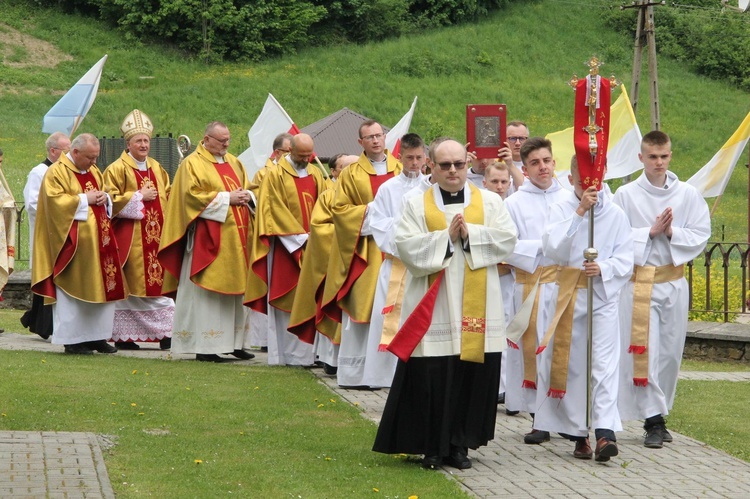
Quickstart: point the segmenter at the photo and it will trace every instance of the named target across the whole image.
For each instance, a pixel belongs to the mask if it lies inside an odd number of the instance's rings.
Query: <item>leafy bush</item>
[[[750,90],[750,58],[747,51],[750,46],[750,31],[747,20],[734,11],[721,12],[719,8],[720,4],[717,0],[685,0],[679,4],[669,7],[656,7],[654,11],[656,31],[656,45],[659,53],[688,64],[697,73],[716,79],[727,81],[741,89]],[[604,19],[607,25],[618,31],[635,36],[637,9],[622,10],[612,9],[605,12]]]
[[[129,40],[155,40],[176,46],[207,61],[223,60],[254,61],[295,52],[300,47],[308,45],[324,45],[346,41],[361,43],[396,37],[410,30],[423,29],[477,20],[491,11],[509,4],[512,0],[29,0],[40,6],[60,7],[68,11],[98,17],[122,29]]]

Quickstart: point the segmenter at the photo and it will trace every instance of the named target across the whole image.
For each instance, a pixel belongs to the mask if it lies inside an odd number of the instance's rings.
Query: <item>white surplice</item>
[[[384,259],[380,267],[369,327],[362,385],[373,387],[390,387],[396,367],[397,357],[390,352],[379,350],[385,316],[381,313],[386,301],[392,267],[392,260]],[[421,182],[422,175],[412,178],[407,177],[404,172],[381,185],[373,201],[369,203],[367,217],[373,238],[382,252],[398,258],[398,251],[395,244],[395,226],[402,213],[405,195]]]
[[[554,261],[544,256],[542,249],[542,235],[549,216],[551,206],[566,199],[567,193],[555,179],[548,189],[542,190],[527,179],[512,196],[506,198],[505,205],[518,230],[518,241],[512,254],[505,261],[516,268],[532,273],[540,266],[554,265]],[[537,390],[530,388],[523,388],[524,366],[522,339],[518,341],[518,349],[512,348],[508,349],[503,360],[506,374],[505,391],[505,405],[507,410],[535,413],[537,401]],[[539,304],[537,318],[537,342],[541,341],[554,313],[557,291],[554,283],[539,285]],[[520,308],[523,301],[523,284],[516,284],[514,292],[514,313]]]
[[[665,187],[654,187],[643,174],[635,181],[619,188],[615,193],[614,202],[623,208],[630,221],[634,240],[635,264],[645,266],[681,265],[701,255],[711,234],[710,216],[706,202],[695,188],[679,180],[675,174],[668,171]],[[649,368],[647,387],[636,387],[633,382],[633,354],[628,352],[632,319],[633,286],[630,282],[621,295],[620,321],[622,341],[619,404],[622,420],[637,420],[659,415],[665,416],[672,407],[687,329],[689,288],[685,278],[654,285],[651,299],[649,339],[647,347]],[[650,240],[649,232],[656,219],[667,207],[671,207],[673,216],[671,240],[662,234]]]
[[[472,192],[467,184],[464,188],[464,203],[444,205],[438,185],[434,185],[428,194],[434,196],[437,207],[445,213],[447,227],[456,214],[462,213],[470,203],[472,195],[481,195],[484,209],[484,225],[468,223],[468,251],[459,244],[452,246],[447,228],[440,231],[430,232],[426,225],[424,196],[413,196],[407,200],[403,215],[397,226],[395,240],[398,252],[408,270],[407,281],[402,308],[401,323],[411,314],[427,291],[429,275],[446,268],[446,273],[438,291],[431,323],[424,337],[412,354],[413,357],[430,357],[459,355],[461,350],[461,335],[465,264],[473,270],[487,266],[485,352],[502,352],[506,345],[504,312],[502,304],[497,266],[510,255],[516,242],[516,229],[501,199],[494,193],[478,189]],[[446,259],[446,252],[450,246],[453,250],[452,255]]]
[[[617,318],[620,292],[633,274],[633,245],[628,219],[619,207],[613,204],[609,195],[602,190],[594,210],[594,247],[599,252],[596,260],[602,275],[593,278],[593,322],[591,380],[591,428],[622,431],[617,405],[620,344]],[[555,340],[554,336],[545,350],[539,355],[538,390],[538,405],[534,420],[534,428],[577,436],[587,436],[586,413],[588,329],[587,324],[587,289],[578,289],[574,309],[566,392],[562,399],[549,397],[551,367]],[[566,191],[568,199],[552,207],[543,238],[544,255],[563,267],[582,268],[584,249],[588,248],[589,218],[591,210],[581,217],[575,212],[579,205],[579,199],[573,194]]]
[[[33,252],[34,234],[38,200],[41,187],[44,176],[49,167],[47,163],[43,162],[36,166],[29,172],[23,192],[25,209],[28,215],[29,227],[29,267],[33,266],[32,258]]]

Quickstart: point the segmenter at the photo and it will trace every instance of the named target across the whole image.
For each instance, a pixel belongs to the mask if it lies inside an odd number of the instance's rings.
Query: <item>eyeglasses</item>
[[[384,135],[385,134],[380,133],[379,134],[375,134],[364,136],[361,138],[364,140],[370,141],[375,140],[379,140],[383,139]]]
[[[464,161],[460,161],[456,162],[443,162],[437,163],[441,170],[446,171],[450,170],[452,166],[457,170],[461,170],[465,168],[467,163]]]
[[[523,142],[527,140],[528,138],[529,137],[525,137],[521,136],[522,137],[509,137],[507,138],[508,142]]]
[[[224,145],[229,144],[231,138],[223,139],[223,140],[210,135],[208,135],[206,136]]]

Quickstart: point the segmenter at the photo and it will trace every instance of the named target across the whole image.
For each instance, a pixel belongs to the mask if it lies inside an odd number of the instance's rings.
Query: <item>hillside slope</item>
[[[186,134],[197,141],[206,122],[217,119],[227,122],[235,138],[229,151],[238,153],[248,146],[246,134],[261,108],[268,92],[272,92],[299,125],[309,124],[345,106],[392,126],[402,115],[416,94],[420,99],[411,129],[429,139],[442,134],[464,137],[464,104],[502,102],[508,105],[509,118],[528,121],[533,134],[544,134],[571,126],[573,93],[566,83],[573,73],[586,74],[585,61],[594,53],[606,63],[603,73],[614,72],[629,89],[632,70],[633,41],[605,29],[600,22],[600,9],[613,3],[608,1],[537,1],[514,5],[478,23],[411,35],[377,44],[302,50],[299,55],[261,64],[205,66],[169,49],[141,45],[91,19],[17,5],[9,0],[0,0],[5,25],[49,44],[43,53],[59,50],[52,63],[17,64],[30,59],[38,45],[21,45],[9,50],[7,29],[0,25],[3,36],[3,65],[0,73],[1,147],[6,153],[5,172],[19,200],[27,170],[43,158],[42,116],[56,101],[102,54],[109,54],[97,100],[80,130],[103,136],[119,135],[118,128],[123,117],[136,106],[151,115],[158,133]],[[659,65],[662,128],[673,137],[675,171],[684,179],[706,163],[734,131],[750,109],[748,96],[724,84],[693,75],[680,65],[662,58]],[[739,166],[714,220],[715,232],[724,223],[727,239],[746,239],[746,172]],[[638,120],[644,133],[649,128],[647,84],[643,80]]]

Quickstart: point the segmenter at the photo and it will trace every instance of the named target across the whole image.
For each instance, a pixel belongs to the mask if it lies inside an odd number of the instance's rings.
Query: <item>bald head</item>
[[[292,137],[291,142],[291,151],[290,155],[295,164],[300,165],[309,163],[311,157],[312,157],[314,149],[314,143],[312,138],[309,134],[301,133]]]
[[[87,170],[96,163],[100,150],[100,144],[96,136],[87,133],[83,133],[74,138],[71,144],[70,154],[76,167],[82,171]]]
[[[435,163],[432,173],[434,179],[442,189],[448,192],[457,192],[463,188],[466,182],[467,172],[467,156],[465,147],[457,141],[452,139],[448,139],[438,144],[434,151]]]

